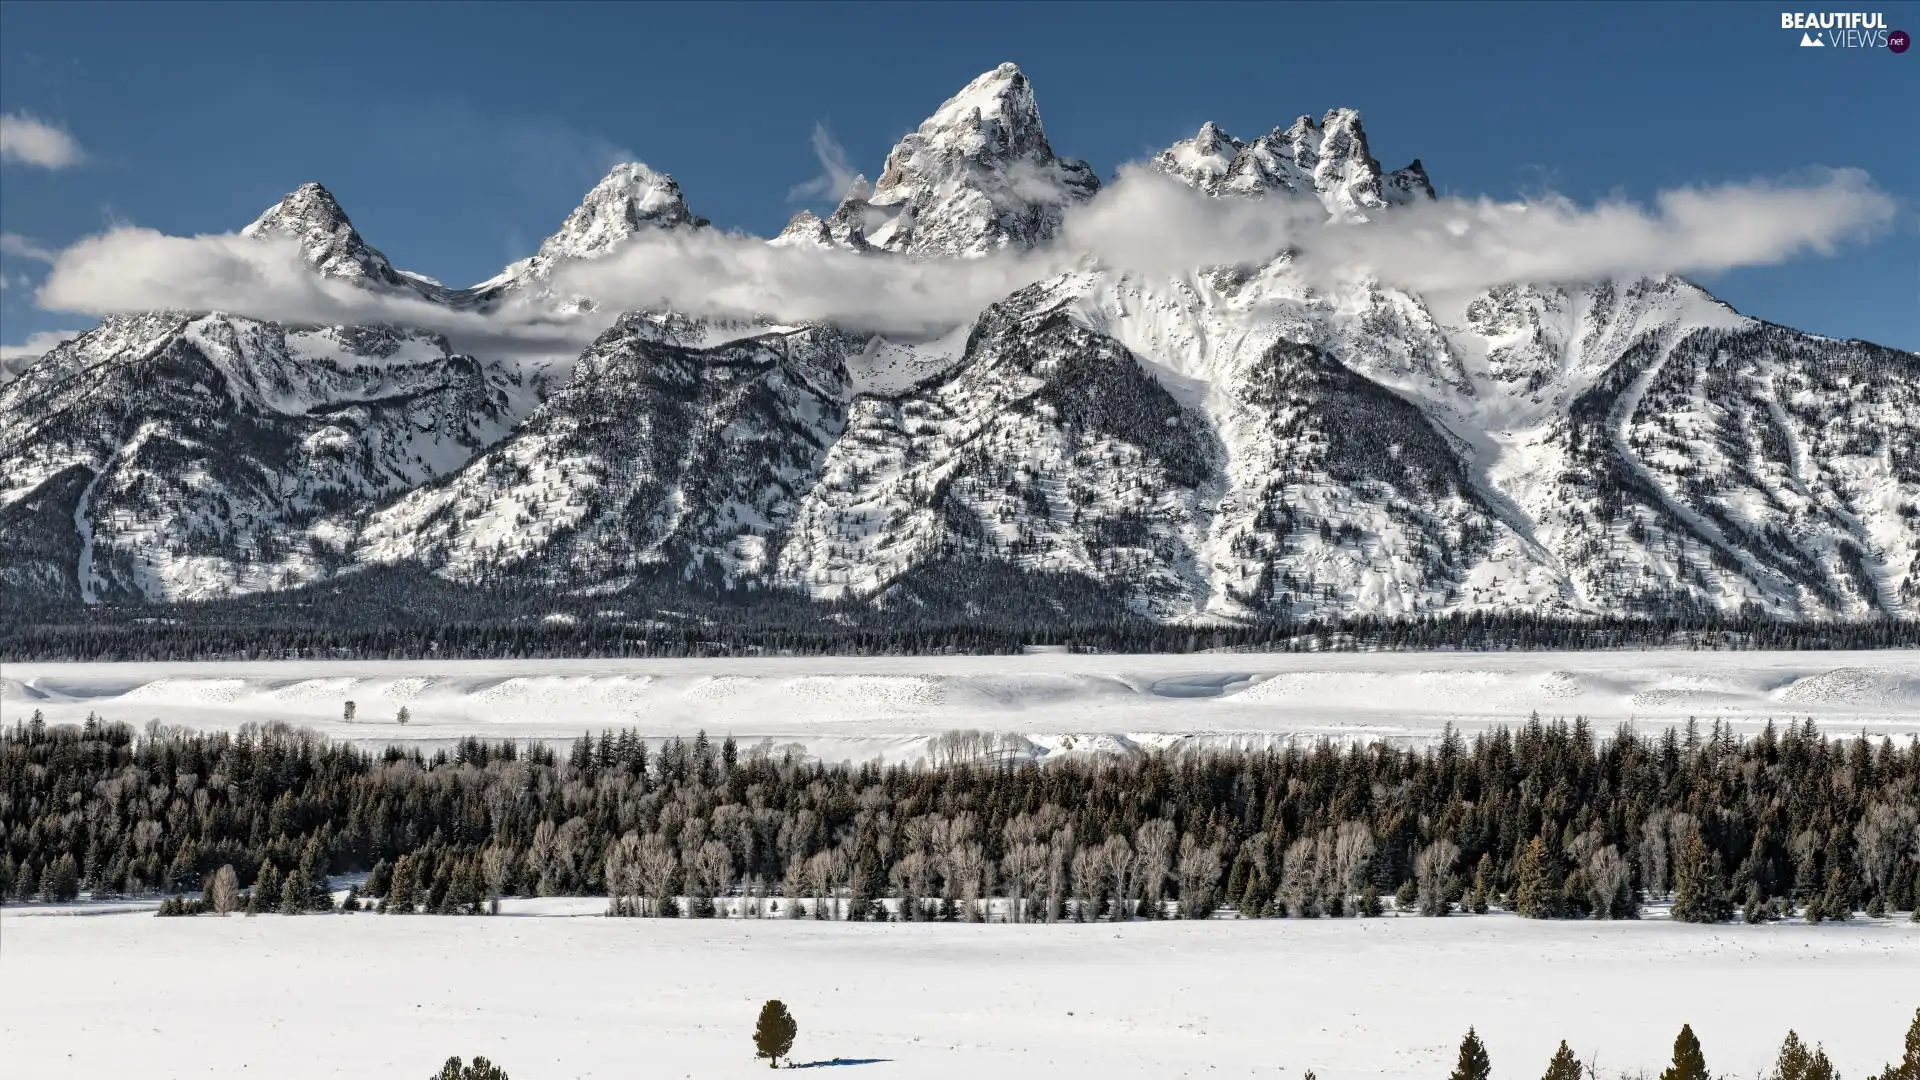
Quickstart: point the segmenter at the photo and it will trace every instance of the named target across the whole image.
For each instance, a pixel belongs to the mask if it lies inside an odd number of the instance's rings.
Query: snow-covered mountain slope
[[[46,356],[0,394],[0,587],[25,598],[165,600],[262,592],[387,568],[422,570],[464,585],[595,595],[634,587],[724,589],[991,617],[996,598],[963,590],[1022,588],[1026,611],[1132,610],[1162,620],[1517,610],[1550,614],[1756,612],[1792,619],[1920,614],[1920,357],[1859,342],[1826,340],[1743,317],[1683,278],[1515,283],[1475,293],[1419,294],[1366,277],[1310,280],[1285,252],[1267,262],[1151,278],[1091,262],[1013,291],[947,332],[908,342],[842,328],[629,311],[550,379],[453,353],[442,338],[413,331],[283,327],[220,315],[121,316]],[[855,182],[829,217],[802,212],[772,244],[850,250],[882,267],[1060,244],[1065,213],[1099,188],[1090,169],[1053,153],[1025,75],[1005,64],[973,81],[894,148],[877,183]],[[454,291],[392,267],[317,184],[293,192],[248,231],[296,238],[317,272],[462,308],[581,312],[599,301],[554,292],[558,267],[607,255],[646,229],[702,229],[673,178],[634,163],[614,168],[534,255],[479,286]],[[1211,124],[1152,158],[1156,168],[1216,199],[1301,199],[1339,228],[1381,228],[1434,191],[1422,164],[1382,171],[1357,112],[1338,108],[1242,142]]]
[[[363,328],[290,328],[228,316],[161,313],[107,318],[99,328],[58,348],[0,393],[0,588],[97,600],[173,600],[215,597],[303,583],[341,559],[350,530],[341,522],[366,503],[410,488],[460,465],[511,427],[519,385],[512,373],[451,352],[444,339],[420,332]]]
[[[503,573],[561,586],[615,588],[648,573],[753,578],[764,573],[802,492],[814,482],[821,459],[840,433],[848,380],[842,357],[855,343],[829,328],[767,334],[704,348],[704,326],[631,313],[600,337],[575,366],[570,380],[534,412],[513,436],[446,481],[411,493],[368,518],[357,556],[372,563],[418,562],[456,579],[479,582]]]

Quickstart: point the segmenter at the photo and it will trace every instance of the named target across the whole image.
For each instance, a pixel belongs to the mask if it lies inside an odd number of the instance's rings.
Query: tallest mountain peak
[[[975,78],[945,103],[919,127],[918,134],[932,138],[975,144],[978,150],[1016,157],[1041,151],[1051,156],[1029,80],[1015,64],[1005,63]]]
[[[1045,135],[1030,81],[1016,65],[1006,62],[972,80],[894,147],[871,196],[868,241],[875,246],[920,255],[978,256],[1001,248],[1031,248],[1057,235],[1065,207],[1093,196],[1099,181],[1085,162],[1057,157]]]

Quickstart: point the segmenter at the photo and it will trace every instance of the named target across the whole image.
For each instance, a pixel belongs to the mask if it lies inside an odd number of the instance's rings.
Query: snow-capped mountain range
[[[123,314],[56,348],[0,389],[0,595],[19,605],[235,598],[409,567],[481,589],[508,582],[565,596],[601,595],[644,584],[797,595],[901,610],[937,602],[925,583],[951,568],[987,565],[1081,585],[1157,620],[1528,610],[1560,615],[1747,611],[1794,619],[1920,614],[1920,356],[1861,342],[1824,339],[1744,317],[1682,278],[1516,283],[1469,295],[1418,295],[1369,280],[1335,290],[1308,282],[1285,252],[1267,263],[1153,278],[1084,263],[1008,294],[947,334],[906,341],[844,327],[701,319],[670,311],[627,311],[553,378],[502,358],[460,354],[439,334],[396,328],[286,326],[213,312]],[[894,148],[875,182],[857,181],[828,218],[803,211],[772,243],[910,260],[981,257],[1058,243],[1067,211],[1101,188],[1087,164],[1055,155],[1025,75],[1005,64],[973,81]],[[557,269],[607,255],[646,230],[705,230],[672,178],[634,162],[616,167],[532,256],[465,290],[397,269],[361,237],[326,188],[304,184],[242,231],[296,241],[315,273],[469,312],[520,302],[584,311],[600,301],[555,291]],[[1421,162],[1384,172],[1354,111],[1339,109],[1242,141],[1211,124],[1152,158],[1153,167],[1213,199],[1316,198],[1330,219],[1363,229],[1435,193]],[[969,610],[990,619],[992,597],[973,597]]]

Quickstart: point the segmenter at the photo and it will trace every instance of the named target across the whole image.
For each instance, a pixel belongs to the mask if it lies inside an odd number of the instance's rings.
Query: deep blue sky
[[[1420,156],[1442,193],[1507,197],[1551,189],[1585,202],[1616,193],[1642,199],[1665,187],[1779,177],[1810,166],[1861,167],[1904,204],[1899,224],[1879,241],[1837,255],[1724,274],[1705,283],[1744,312],[1814,331],[1920,350],[1920,274],[1914,212],[1920,188],[1920,53],[1798,49],[1798,34],[1779,29],[1779,4],[1644,5],[1110,6],[1091,4],[976,6],[259,5],[47,5],[9,1],[0,7],[0,109],[61,124],[87,151],[84,163],[54,173],[12,163],[0,175],[0,228],[56,248],[118,221],[184,234],[234,230],[299,182],[319,179],[335,192],[364,235],[402,266],[460,285],[531,252],[622,149],[678,178],[693,209],[722,225],[771,236],[797,208],[786,193],[819,172],[808,141],[814,123],[825,122],[861,170],[875,175],[890,145],[975,74],[1008,59],[1028,71],[1056,150],[1091,161],[1104,176],[1213,120],[1243,138],[1337,105],[1362,109],[1374,153],[1390,168]],[[34,310],[20,277],[40,278],[44,266],[5,255],[0,341],[82,321]],[[1881,6],[1891,26],[1920,30],[1920,2]]]

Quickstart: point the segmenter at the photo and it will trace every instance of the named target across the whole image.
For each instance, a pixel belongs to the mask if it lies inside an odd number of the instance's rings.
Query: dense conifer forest
[[[1226,908],[1254,917],[1366,916],[1388,907],[1435,916],[1509,909],[1532,918],[1631,918],[1658,899],[1680,920],[1836,919],[1914,911],[1920,886],[1920,741],[1827,736],[1791,723],[1742,741],[1720,727],[1598,737],[1582,722],[1539,722],[1415,748],[1386,744],[1085,757],[1034,763],[1000,757],[995,736],[960,732],[939,738],[930,763],[837,765],[701,738],[650,742],[632,730],[585,736],[566,749],[469,739],[429,758],[414,750],[365,751],[279,724],[211,735],[99,722],[49,727],[38,716],[0,731],[0,893],[11,901],[190,892],[169,914],[207,909],[297,913],[331,907],[327,876],[369,871],[363,894],[387,913],[486,913],[498,896],[607,895],[611,914],[1046,921],[1207,916]]]
[[[1727,616],[1557,618],[1521,613],[1470,613],[1402,619],[1364,617],[1335,621],[1256,621],[1210,626],[1168,625],[1130,616],[1118,606],[1029,611],[1020,604],[1024,582],[1009,582],[1005,591],[972,616],[957,616],[950,606],[908,616],[855,605],[713,603],[680,607],[629,606],[617,599],[589,607],[555,609],[551,600],[462,597],[460,603],[402,588],[392,604],[342,606],[337,597],[309,604],[266,599],[146,608],[65,609],[27,613],[0,626],[0,657],[13,661],[178,661],[316,659],[479,659],[755,656],[1006,654],[1037,645],[1107,653],[1181,653],[1211,650],[1302,652],[1453,649],[1483,651],[1645,648],[1807,650],[1920,648],[1920,619],[1800,623]]]

